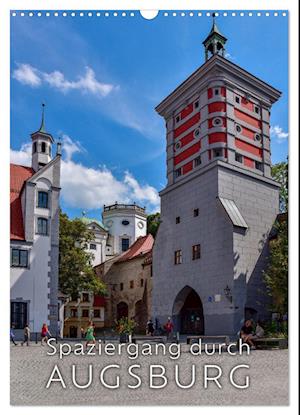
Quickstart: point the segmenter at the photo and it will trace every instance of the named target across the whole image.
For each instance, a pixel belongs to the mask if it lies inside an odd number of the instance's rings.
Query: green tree
[[[267,291],[271,298],[272,311],[279,313],[282,316],[288,312],[288,224],[287,215],[281,215],[280,219],[276,221],[275,228],[276,233],[275,237],[271,239],[270,244],[269,264],[266,271],[264,273],[264,279],[267,287]]]
[[[70,220],[66,214],[60,212],[60,227],[59,250],[59,286],[61,291],[65,294],[73,296],[77,295],[82,291],[90,291],[96,294],[106,294],[106,289],[105,285],[96,274],[91,264],[92,254],[85,251],[89,242],[94,239],[94,235],[91,231],[87,230],[86,225],[78,219]]]
[[[148,215],[147,220],[147,233],[150,233],[155,238],[156,235],[160,224],[160,213],[156,212],[158,213]]]
[[[280,191],[280,212],[287,212],[288,210],[288,159],[287,161],[278,163],[272,166],[271,173],[274,180],[278,182],[281,186]]]

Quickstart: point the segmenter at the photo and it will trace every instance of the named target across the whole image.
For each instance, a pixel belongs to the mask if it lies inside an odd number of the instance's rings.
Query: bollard
[[[176,343],[179,344],[179,340],[180,336],[179,338],[179,333],[177,330],[176,337]]]

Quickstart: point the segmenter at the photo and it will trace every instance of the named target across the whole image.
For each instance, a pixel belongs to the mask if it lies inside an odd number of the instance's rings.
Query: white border
[[[298,401],[298,285],[299,278],[298,265],[298,159],[299,141],[298,105],[299,101],[298,90],[298,2],[294,0],[213,0],[209,2],[201,0],[147,0],[16,0],[0,1],[0,83],[1,87],[0,102],[0,156],[1,174],[0,187],[1,202],[0,227],[1,277],[1,317],[0,330],[1,348],[1,384],[2,408],[10,413],[21,412],[28,414],[53,411],[57,413],[71,411],[75,414],[90,411],[111,411],[115,413],[139,413],[152,414],[154,410],[165,412],[170,410],[174,413],[180,413],[185,410],[194,413],[204,410],[209,413],[251,414],[258,413],[277,415],[282,413],[291,414],[297,413]],[[289,240],[290,252],[290,310],[289,314],[290,330],[290,399],[291,405],[287,407],[242,407],[237,406],[229,407],[174,407],[170,408],[165,406],[157,408],[149,407],[97,407],[93,408],[75,407],[9,407],[9,361],[8,357],[9,349],[8,337],[9,315],[9,247],[8,241],[9,231],[9,148],[10,125],[9,74],[10,69],[9,56],[9,10],[23,10],[33,10],[138,10],[244,10],[289,10],[289,116],[290,150],[289,206],[290,234]]]

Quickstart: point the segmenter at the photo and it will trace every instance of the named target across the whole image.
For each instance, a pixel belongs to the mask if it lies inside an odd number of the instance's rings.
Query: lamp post
[[[225,297],[229,300],[228,301],[232,303],[232,299],[233,300],[230,287],[227,285],[224,290]]]

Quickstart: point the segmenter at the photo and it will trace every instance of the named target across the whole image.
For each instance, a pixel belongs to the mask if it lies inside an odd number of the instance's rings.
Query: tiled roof
[[[136,258],[136,257],[144,255],[151,251],[153,246],[154,240],[152,235],[148,233],[148,235],[143,237],[139,237],[130,247],[127,251],[123,253],[119,259],[115,262],[122,262]]]
[[[34,174],[34,170],[29,167],[12,164],[10,164],[10,223],[10,239],[17,240],[24,240],[25,238],[23,220],[21,201],[21,193],[24,183]]]

